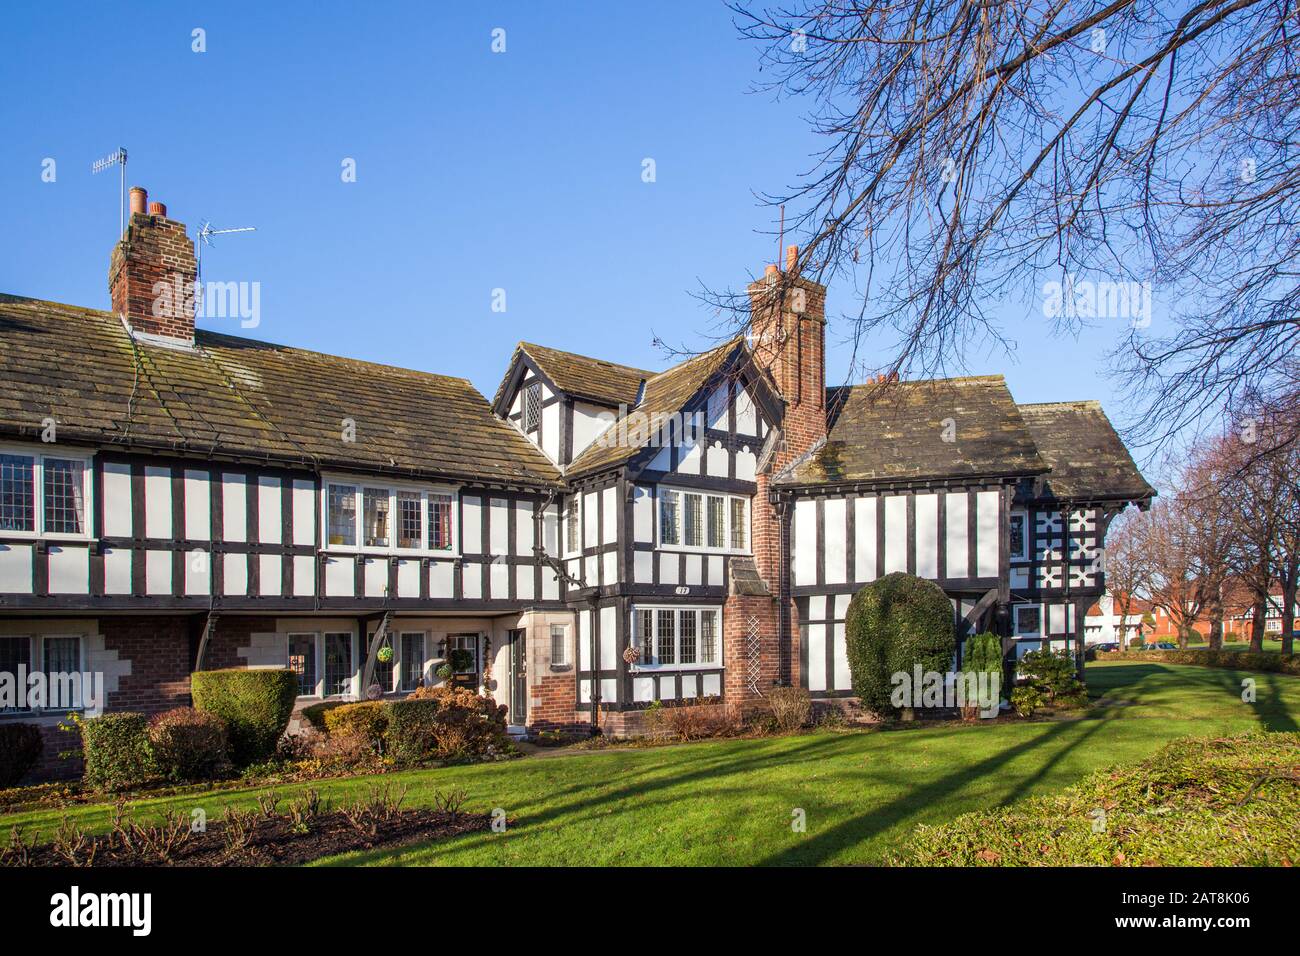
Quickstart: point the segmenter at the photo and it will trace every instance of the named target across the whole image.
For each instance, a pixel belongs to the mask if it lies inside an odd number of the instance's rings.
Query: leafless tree
[[[1149,597],[1153,569],[1146,535],[1147,527],[1145,514],[1135,511],[1126,511],[1113,522],[1108,530],[1105,545],[1105,574],[1106,586],[1114,603],[1113,608],[1119,619],[1119,640],[1121,647],[1128,645],[1129,618],[1141,597]],[[1133,629],[1133,637],[1141,636],[1141,625]]]
[[[993,311],[1009,298],[1032,302],[1063,333],[1107,316],[1073,294],[1086,283],[1106,282],[1111,298],[1148,282],[1160,316],[1140,315],[1121,335],[1113,362],[1135,409],[1130,439],[1154,443],[1223,421],[1223,411],[1247,399],[1290,409],[1292,428],[1275,436],[1290,445],[1300,429],[1300,282],[1300,153],[1293,134],[1300,122],[1300,8],[1291,0],[925,0],[906,4],[852,0],[786,0],[783,6],[733,4],[738,30],[762,46],[762,89],[808,101],[810,125],[826,142],[794,184],[763,197],[783,210],[785,230],[804,241],[797,269],[824,282],[848,276],[857,293],[850,309],[855,375],[878,369],[939,375],[978,346],[1007,341]],[[865,336],[889,338],[886,361],[868,366],[857,350]],[[745,322],[744,297],[716,296],[720,304],[734,303],[734,324]]]

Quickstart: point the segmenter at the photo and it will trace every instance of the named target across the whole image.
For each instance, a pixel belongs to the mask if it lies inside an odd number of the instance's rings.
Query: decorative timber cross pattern
[[[762,696],[760,689],[761,665],[761,647],[759,629],[760,625],[757,616],[750,616],[747,629],[748,637],[746,646],[747,662],[747,679],[750,692],[756,696]]]

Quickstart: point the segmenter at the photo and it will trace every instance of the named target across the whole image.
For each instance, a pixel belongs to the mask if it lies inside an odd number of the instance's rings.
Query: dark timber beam
[[[370,641],[367,656],[362,674],[361,693],[363,698],[372,684],[378,651],[386,639],[392,617],[392,611],[385,611]]]
[[[203,669],[206,651],[211,637],[215,631],[218,615],[217,611],[209,611],[198,643],[193,670],[198,671]]]

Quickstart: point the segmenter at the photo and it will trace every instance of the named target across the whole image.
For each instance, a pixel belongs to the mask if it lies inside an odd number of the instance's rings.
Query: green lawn
[[[1226,651],[1251,651],[1250,641],[1246,639],[1241,641],[1225,641],[1221,648]],[[1267,652],[1281,653],[1281,639],[1266,637],[1263,642],[1262,649]],[[1209,646],[1207,641],[1203,640],[1197,641],[1189,641],[1188,649],[1203,649]],[[1170,642],[1177,644],[1176,640],[1170,639]]]
[[[465,789],[469,809],[504,808],[512,822],[507,833],[470,835],[446,843],[348,855],[325,863],[428,865],[505,864],[564,865],[834,864],[882,862],[916,822],[936,823],[964,811],[997,806],[1064,787],[1096,767],[1140,760],[1177,735],[1300,729],[1300,678],[1151,663],[1115,662],[1088,666],[1090,693],[1108,702],[1084,719],[881,731],[821,732],[786,738],[709,742],[665,748],[622,749],[390,775],[383,779],[410,784],[409,804],[430,803],[434,789]],[[105,826],[109,808],[94,804],[65,811],[28,812],[0,818],[0,828],[16,823],[51,829],[66,815],[93,829]],[[211,817],[227,802],[251,807],[258,789],[137,802],[139,810],[204,807]],[[321,782],[316,786],[337,801],[366,788],[367,778]],[[1240,700],[1242,677],[1255,679],[1258,701],[1247,705]],[[806,812],[806,833],[792,832],[793,810]],[[278,788],[293,794],[304,785]]]

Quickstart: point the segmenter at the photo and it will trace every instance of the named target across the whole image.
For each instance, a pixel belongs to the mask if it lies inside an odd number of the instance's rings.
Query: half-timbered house
[[[842,622],[850,595],[863,584],[898,569],[936,580],[950,596],[964,628],[995,627],[1008,639],[1080,646],[1084,611],[1105,589],[1099,558],[1108,521],[1129,503],[1145,504],[1152,494],[1096,402],[1017,406],[1000,376],[826,388],[824,288],[775,265],[751,288],[752,332],[658,373],[521,342],[491,403],[463,379],[378,365],[195,328],[192,305],[159,311],[156,285],[193,284],[196,260],[184,226],[133,189],[130,223],[110,259],[108,311],[0,295],[0,672],[79,670],[104,675],[108,709],[152,712],[187,703],[190,673],[208,667],[292,667],[304,701],[400,694],[432,682],[453,655],[463,667],[449,679],[495,695],[519,730],[603,724],[610,732],[635,732],[641,712],[655,701],[706,700],[751,707],[775,684],[797,684],[827,698],[851,693]],[[0,719],[37,721],[53,736],[60,715],[12,706]]]

